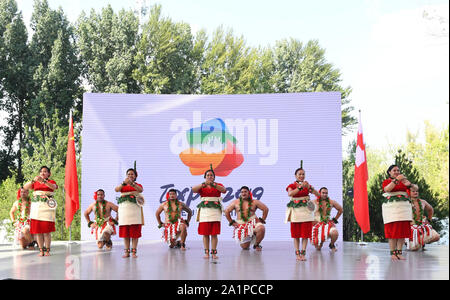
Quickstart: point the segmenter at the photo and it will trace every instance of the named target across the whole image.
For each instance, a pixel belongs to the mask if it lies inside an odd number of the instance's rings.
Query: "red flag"
[[[369,209],[368,200],[367,184],[368,178],[368,173],[366,155],[365,147],[363,137],[362,127],[361,120],[361,116],[359,116],[359,125],[357,137],[357,142],[355,162],[354,187],[354,210],[355,218],[364,234],[371,230],[370,229]]]
[[[67,229],[72,222],[73,218],[75,214],[79,208],[79,200],[78,181],[76,161],[75,148],[73,127],[72,114],[70,117],[70,122],[68,138],[68,143],[66,156],[65,177],[65,224]]]

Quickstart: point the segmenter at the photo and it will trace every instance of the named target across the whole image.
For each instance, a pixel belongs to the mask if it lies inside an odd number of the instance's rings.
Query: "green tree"
[[[124,93],[139,93],[137,83],[133,78],[132,73],[136,66],[134,59],[137,49],[139,22],[138,18],[130,11],[120,10],[118,14],[113,11],[112,7],[109,5],[101,10],[101,14],[97,14],[93,9],[88,17],[83,11],[77,22],[77,41],[82,61],[83,75],[93,92]]]
[[[148,22],[143,25],[142,34],[137,46],[138,48],[136,56],[136,68],[133,72],[133,78],[138,82],[141,92],[146,93],[169,94],[191,94],[195,92],[196,86],[195,78],[196,70],[195,65],[195,60],[199,58],[194,51],[194,39],[189,25],[185,23],[175,23],[169,19],[161,16],[161,5],[154,5],[151,8]]]
[[[318,41],[314,40],[308,41],[305,46],[300,41],[291,38],[282,40],[277,42],[273,51],[274,62],[274,66],[272,78],[272,84],[275,93],[298,92],[326,92],[335,91],[341,93],[342,109],[342,134],[346,135],[358,121],[351,114],[354,108],[350,104],[351,100],[349,98],[351,91],[350,87],[345,88],[340,85],[341,81],[341,74],[339,70],[334,68],[332,64],[327,62],[325,56],[325,50],[319,46]]]
[[[30,75],[29,69],[30,65],[30,54],[27,42],[28,34],[21,13],[17,11],[17,6],[15,1],[11,0],[0,0],[0,109],[6,113],[5,122],[7,123],[0,128],[0,133],[3,139],[3,147],[0,148],[0,162],[1,168],[0,181],[11,175],[11,169],[14,169],[14,163],[17,159],[17,166],[18,170],[16,179],[20,182],[24,179],[21,171],[22,161],[22,151],[24,144],[24,127],[26,120],[26,113],[29,106],[29,101]],[[18,147],[15,148],[16,141]]]
[[[447,124],[440,129],[435,127],[429,122],[425,122],[425,128],[424,132],[425,138],[425,143],[418,143],[418,136],[408,132],[407,137],[407,144],[403,147],[403,151],[408,154],[408,158],[414,161],[418,171],[430,186],[432,190],[436,193],[436,212],[441,219],[449,215],[449,191],[448,187],[449,177],[449,125]]]
[[[210,42],[207,44],[202,67],[202,72],[200,92],[203,94],[243,94],[250,93],[252,89],[252,85],[255,76],[252,72],[251,59],[255,54],[250,47],[245,46],[245,41],[243,37],[235,37],[231,29],[225,32],[224,28],[219,26],[214,32]]]
[[[61,8],[57,10],[52,10],[49,6],[47,0],[35,0],[34,4],[34,8],[31,20],[31,27],[34,32],[30,44],[30,48],[33,62],[32,67],[33,81],[32,97],[31,102],[32,106],[29,112],[29,126],[35,125],[42,130],[46,130],[42,120],[47,117],[53,116],[54,112],[58,110],[58,114],[57,124],[67,124],[70,110],[76,106],[80,106],[83,89],[81,88],[80,73],[81,75],[80,63],[77,57],[77,50],[75,44],[74,28],[70,23]],[[79,120],[82,116],[74,115],[74,120]]]

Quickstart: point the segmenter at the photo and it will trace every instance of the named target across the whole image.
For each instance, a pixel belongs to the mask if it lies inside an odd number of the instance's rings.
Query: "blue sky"
[[[351,86],[353,90],[351,97],[356,117],[358,108],[362,111],[364,137],[367,145],[373,148],[393,147],[405,141],[407,131],[418,132],[423,131],[425,119],[437,126],[448,124],[449,70],[448,1],[436,0],[356,0],[334,1],[330,0],[312,1],[286,0],[230,0],[224,1],[202,0],[161,0],[146,2],[150,4],[161,3],[163,14],[175,21],[183,21],[189,24],[194,32],[204,28],[210,34],[220,25],[233,29],[235,34],[244,37],[248,45],[252,47],[274,45],[277,40],[292,37],[305,43],[315,38],[326,51],[326,59],[342,72],[343,86]],[[137,1],[99,0],[82,1],[64,0],[48,0],[52,9],[61,6],[71,21],[75,21],[82,10],[89,12],[92,8],[98,11],[110,3],[114,10],[134,8]],[[27,25],[31,16],[33,0],[18,0],[18,7],[22,11]],[[343,149],[356,136],[356,132],[343,139]]]

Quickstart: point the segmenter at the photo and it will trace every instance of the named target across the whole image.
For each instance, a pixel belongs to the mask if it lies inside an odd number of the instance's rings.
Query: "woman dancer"
[[[299,261],[306,261],[306,248],[308,243],[308,239],[311,238],[312,232],[312,226],[314,219],[313,210],[315,210],[307,205],[311,205],[309,194],[311,193],[317,196],[319,199],[320,195],[305,179],[305,171],[302,166],[295,171],[296,181],[288,186],[286,189],[290,198],[290,201],[287,205],[286,219],[285,222],[291,222],[291,236],[294,240],[294,244],[296,259]],[[302,249],[300,252],[300,237],[302,240]]]
[[[218,259],[217,253],[218,237],[221,230],[221,223],[223,207],[221,193],[226,193],[226,188],[220,183],[215,183],[215,174],[211,165],[211,169],[207,170],[204,175],[205,180],[206,181],[191,188],[194,193],[199,193],[201,197],[201,201],[197,208],[198,208],[197,215],[197,220],[199,223],[198,230],[198,234],[203,236],[204,254],[205,252],[204,258],[209,258],[210,253],[213,259]],[[212,252],[209,252],[210,248]]]
[[[51,176],[50,168],[46,166],[42,166],[39,171],[39,175],[35,177],[32,181],[25,184],[23,189],[34,190],[30,211],[30,233],[36,235],[36,239],[39,247],[39,256],[50,256],[51,240],[51,232],[55,232],[56,210],[57,204],[53,197],[54,197],[54,192],[58,187],[55,181],[48,178]]]
[[[384,193],[383,196],[382,212],[385,231],[385,236],[389,242],[390,252],[392,260],[406,260],[402,255],[402,247],[405,241],[405,238],[410,238],[410,223],[412,220],[412,213],[408,190],[411,184],[404,175],[400,173],[400,168],[396,165],[391,165],[386,172],[389,178],[383,181],[382,188]]]
[[[136,252],[137,254],[138,239],[142,236],[141,232],[142,226],[144,223],[144,219],[142,206],[144,205],[144,199],[141,194],[143,191],[143,186],[135,181],[138,175],[136,170],[132,168],[127,170],[126,175],[127,176],[121,184],[115,187],[115,191],[121,193],[118,203],[119,233],[119,237],[124,239],[125,252],[122,258],[126,258],[130,257],[130,238],[131,240],[131,255],[133,258],[137,258]]]

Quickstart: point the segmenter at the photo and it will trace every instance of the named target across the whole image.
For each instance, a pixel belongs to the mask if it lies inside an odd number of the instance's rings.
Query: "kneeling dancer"
[[[94,198],[95,202],[90,205],[84,213],[85,218],[88,222],[88,226],[91,230],[91,234],[95,236],[97,243],[98,248],[101,249],[106,245],[106,249],[109,250],[112,248],[112,244],[111,237],[116,234],[116,229],[115,227],[118,223],[116,219],[112,218],[111,211],[118,212],[118,206],[110,202],[105,200],[105,194],[104,190],[100,189],[94,193]],[[94,211],[95,217],[95,221],[91,221],[89,216],[92,211]]]
[[[321,250],[324,242],[328,239],[330,239],[330,243],[329,247],[333,252],[337,251],[335,245],[335,243],[338,238],[339,233],[335,225],[339,222],[337,221],[343,212],[343,208],[336,201],[329,199],[328,194],[328,190],[326,187],[322,187],[319,191],[320,197],[314,201],[316,209],[315,210],[314,217],[315,221],[312,230],[312,243],[316,248],[317,250]],[[338,211],[334,218],[330,219],[331,209],[334,208]]]
[[[264,238],[265,234],[265,227],[264,225],[269,211],[268,207],[258,200],[253,199],[250,190],[246,185],[240,188],[240,198],[235,200],[229,205],[225,211],[225,215],[228,221],[230,226],[234,226],[233,237],[240,245],[244,249],[249,249],[250,245],[254,244],[253,248],[258,251],[262,251],[262,247],[260,244]],[[263,217],[258,218],[255,213],[258,208],[263,211]],[[236,210],[237,220],[231,220],[231,212]]]
[[[187,230],[192,215],[192,211],[190,209],[185,203],[178,200],[177,197],[177,193],[175,189],[170,189],[167,194],[167,201],[163,203],[159,207],[156,212],[156,218],[159,225],[158,228],[165,227],[162,236],[163,241],[169,244],[169,248],[180,247],[181,251],[186,251],[186,245],[185,243],[187,235]],[[182,219],[181,213],[183,210],[187,212],[188,215],[186,220]],[[164,211],[165,215],[165,219],[164,224],[161,220],[160,214]],[[180,240],[177,244],[176,240],[180,237]]]

